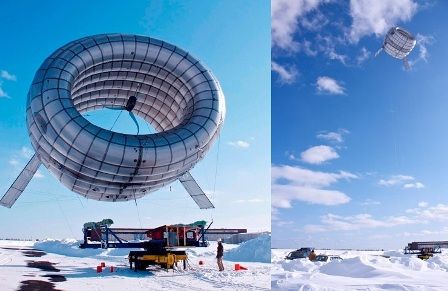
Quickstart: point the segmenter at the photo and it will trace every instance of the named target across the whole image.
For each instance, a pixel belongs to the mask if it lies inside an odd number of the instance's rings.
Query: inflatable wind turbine
[[[383,43],[382,47],[376,52],[375,57],[384,49],[386,53],[395,58],[403,60],[404,66],[407,70],[411,68],[407,59],[408,54],[412,51],[416,44],[416,40],[412,34],[402,28],[398,27],[393,27],[387,33]]]
[[[121,201],[134,200],[173,182],[179,180],[193,199],[201,209],[214,207],[189,172],[205,155],[218,136],[225,118],[225,102],[223,93],[217,80],[199,61],[180,48],[156,39],[142,36],[118,34],[103,34],[83,38],[69,43],[56,51],[46,59],[36,73],[28,95],[26,117],[29,136],[35,153],[26,166],[0,201],[1,206],[11,207],[22,193],[41,163],[67,188],[87,198],[103,201]],[[127,110],[135,121],[134,113],[151,124],[157,132],[153,134],[124,134],[101,128],[91,123],[83,117],[82,113],[103,108]]]

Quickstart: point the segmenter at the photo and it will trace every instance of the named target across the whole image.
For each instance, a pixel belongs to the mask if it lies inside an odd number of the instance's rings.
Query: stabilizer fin
[[[39,159],[35,153],[33,156],[7,191],[1,199],[0,204],[5,207],[11,208],[18,198],[22,193],[31,180],[41,164]]]
[[[190,173],[191,172],[187,172],[179,178],[180,181],[188,193],[199,207],[201,209],[207,209],[214,208],[214,206],[195,180]]]
[[[382,47],[375,53],[374,57],[376,57],[380,54],[383,49],[383,47]]]
[[[404,59],[403,57],[403,62],[405,70],[409,70],[408,71],[412,68],[411,67],[407,58],[406,56]]]

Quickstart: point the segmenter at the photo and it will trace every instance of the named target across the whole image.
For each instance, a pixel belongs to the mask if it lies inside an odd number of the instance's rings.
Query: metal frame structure
[[[145,248],[147,245],[148,239],[141,241],[129,241],[120,236],[123,236],[121,235],[138,234],[146,237],[146,235],[150,229],[116,228],[111,228],[106,225],[104,225],[97,228],[93,228],[89,227],[83,229],[83,243],[80,244],[79,248],[101,248],[105,249],[112,248]],[[200,235],[197,241],[197,247],[207,247],[208,243],[205,235],[207,230],[204,226],[200,226]],[[101,232],[95,235],[100,238],[98,242],[92,242],[89,238],[89,232],[94,232],[99,230]],[[168,245],[168,247],[180,247],[178,246],[172,246]]]
[[[441,253],[441,249],[444,248],[448,248],[448,241],[427,241],[425,242],[414,242],[408,243],[408,244],[404,249],[404,253],[407,254],[430,254]]]

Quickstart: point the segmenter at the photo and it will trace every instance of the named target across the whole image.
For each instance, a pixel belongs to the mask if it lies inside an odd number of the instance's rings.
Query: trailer
[[[414,242],[408,243],[408,244],[404,249],[404,254],[416,254],[418,258],[423,259],[421,260],[426,260],[430,258],[435,254],[440,253],[442,248],[448,248],[448,241],[426,241],[424,242]]]

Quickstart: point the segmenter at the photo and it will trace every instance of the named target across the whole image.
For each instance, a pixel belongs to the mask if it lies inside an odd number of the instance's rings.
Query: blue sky
[[[448,193],[446,187],[448,164],[447,148],[448,116],[446,53],[448,49],[448,37],[445,31],[448,24],[445,12],[448,8],[446,1],[387,0],[369,1],[358,0],[344,1],[303,0],[293,1],[274,0],[272,6],[272,191],[273,247],[295,247],[308,246],[334,248],[402,248],[410,241],[447,239]],[[396,25],[404,27],[417,37],[417,45],[409,56],[411,71],[404,70],[402,62],[383,53],[374,59],[375,53],[381,45],[387,30]]]
[[[0,48],[0,152],[0,162],[3,166],[0,171],[0,194],[5,192],[32,153],[25,123],[25,106],[28,89],[35,72],[45,58],[58,48],[68,42],[87,35],[109,32],[117,32],[149,35],[172,43],[188,51],[210,68],[220,81],[226,97],[227,115],[220,139],[202,162],[191,171],[205,191],[209,193],[216,206],[216,210],[199,210],[178,181],[171,186],[137,200],[138,208],[133,201],[124,203],[109,203],[87,200],[63,187],[43,166],[12,209],[0,208],[0,237],[52,238],[81,237],[81,227],[84,222],[112,218],[116,226],[149,227],[172,223],[188,223],[199,219],[214,220],[214,227],[245,227],[252,231],[270,230],[270,224],[270,50],[270,2],[253,0],[238,3],[231,1],[127,1],[79,1],[73,2],[47,1],[40,3],[33,1],[3,1],[0,5],[0,11],[2,44]],[[116,111],[106,111],[89,115],[92,121],[109,129],[117,115]],[[118,121],[115,130],[132,132],[136,127],[124,113]],[[215,181],[216,167],[218,175]]]

